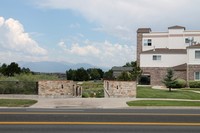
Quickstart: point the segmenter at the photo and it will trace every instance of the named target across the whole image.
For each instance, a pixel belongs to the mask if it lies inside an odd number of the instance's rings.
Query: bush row
[[[186,86],[187,85],[185,80],[183,79],[177,79],[176,82],[172,88],[185,88]]]
[[[174,84],[173,88],[185,88],[187,85],[186,81],[183,79],[177,79],[175,84]],[[200,88],[200,81],[189,81],[189,84],[190,88]]]
[[[200,81],[189,81],[189,84],[190,88],[200,88]]]

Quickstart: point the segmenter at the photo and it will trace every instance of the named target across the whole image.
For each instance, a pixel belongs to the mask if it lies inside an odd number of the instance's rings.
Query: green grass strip
[[[35,100],[20,99],[0,99],[0,107],[28,107],[36,103],[38,102]]]
[[[175,101],[159,100],[140,100],[136,101],[131,101],[126,103],[130,106],[186,106],[184,107],[191,106],[200,106],[200,102],[196,101]]]
[[[182,89],[178,90],[173,90],[172,88],[172,92],[170,92],[167,90],[163,90],[153,89],[150,87],[138,87],[137,90],[137,98],[161,98],[176,99],[187,99],[196,100],[200,100],[200,94],[188,91],[180,90]]]

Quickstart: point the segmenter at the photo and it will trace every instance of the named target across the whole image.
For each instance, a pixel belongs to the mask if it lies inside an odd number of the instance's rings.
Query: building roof
[[[194,45],[189,46],[186,48],[200,48],[200,44],[196,44]]]
[[[137,33],[150,33],[151,32],[151,28],[138,28]]]
[[[175,49],[161,48],[156,48],[158,49],[154,49],[146,51],[141,52],[141,54],[187,54],[186,49]]]
[[[112,70],[115,71],[132,71],[133,69],[133,67],[117,67],[116,66],[112,67]]]
[[[174,26],[168,27],[168,29],[184,29],[185,31],[185,27],[176,25]]]
[[[187,66],[186,62],[185,64],[182,64],[177,66],[171,67],[174,69],[172,70],[179,71],[186,71]]]

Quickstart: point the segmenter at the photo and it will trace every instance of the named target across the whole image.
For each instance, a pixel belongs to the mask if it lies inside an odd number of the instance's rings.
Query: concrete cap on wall
[[[151,32],[151,28],[138,28],[137,33],[150,33]]]

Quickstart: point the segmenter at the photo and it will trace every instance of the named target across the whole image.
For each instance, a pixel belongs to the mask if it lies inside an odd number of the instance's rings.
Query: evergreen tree
[[[168,68],[167,73],[164,79],[163,78],[163,82],[168,89],[169,87],[169,92],[171,92],[172,87],[175,86],[176,82],[177,82],[175,78],[173,78],[174,74],[173,70],[172,69],[169,69]]]

